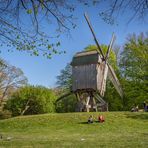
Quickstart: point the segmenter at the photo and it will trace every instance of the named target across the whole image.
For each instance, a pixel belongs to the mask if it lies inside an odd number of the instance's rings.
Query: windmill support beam
[[[89,107],[90,109],[89,104],[90,100],[90,96],[88,96],[86,100],[86,111],[89,112]]]
[[[57,99],[55,103],[56,103],[61,100],[72,94],[74,92],[69,92],[65,94],[64,94]]]
[[[80,90],[76,92],[75,92],[79,105],[79,107],[78,105],[76,111],[84,111],[88,112],[93,111],[97,112],[98,111],[108,111],[108,107],[107,103],[103,100],[97,92],[93,90],[89,90],[89,92],[86,88],[86,90],[80,91]]]
[[[76,111],[79,112],[88,111],[86,112],[95,111],[108,111],[108,105],[101,97],[97,92],[91,89],[88,89],[84,90],[79,90],[75,92],[70,92],[66,94],[64,94],[64,95],[57,99],[56,103],[61,100],[67,97],[73,93],[74,93],[78,101],[78,104],[76,108]]]

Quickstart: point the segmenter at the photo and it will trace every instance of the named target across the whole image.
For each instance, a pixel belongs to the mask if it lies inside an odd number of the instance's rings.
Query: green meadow
[[[91,147],[92,148],[96,147],[97,148],[101,147],[112,148],[145,148],[148,144],[148,114],[143,112],[132,113],[130,112],[100,112],[98,113],[68,113],[50,114],[27,116],[23,116],[2,120],[0,120],[0,133],[2,137],[0,140],[0,148],[5,148],[9,147],[14,148],[55,148],[60,147],[67,148],[65,147],[76,148],[83,147],[87,148]],[[105,123],[97,123],[97,117],[101,114],[105,116]],[[95,120],[93,124],[87,124],[87,120],[89,115],[93,115],[94,119]]]

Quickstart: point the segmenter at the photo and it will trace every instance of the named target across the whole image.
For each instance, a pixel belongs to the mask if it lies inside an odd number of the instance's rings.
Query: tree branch
[[[52,14],[63,27],[69,30],[69,28],[63,24],[63,22],[56,16],[54,12],[51,11],[45,4],[45,3],[40,0],[38,0],[48,11]]]

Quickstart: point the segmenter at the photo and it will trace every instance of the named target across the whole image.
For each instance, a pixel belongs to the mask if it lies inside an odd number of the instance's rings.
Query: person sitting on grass
[[[88,119],[88,124],[93,123],[93,116],[91,114]]]
[[[138,104],[136,107],[136,103],[135,106],[134,104],[131,110],[131,112],[138,112],[139,110]]]
[[[101,123],[105,122],[105,119],[103,115],[99,115],[101,116],[98,116],[98,121]]]
[[[139,107],[138,104],[135,108],[135,112],[138,112],[139,111]]]

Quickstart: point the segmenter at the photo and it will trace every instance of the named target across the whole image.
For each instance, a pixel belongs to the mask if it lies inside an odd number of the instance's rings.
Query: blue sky
[[[125,17],[121,16],[120,17],[117,21],[118,21],[118,25],[109,25],[103,22],[101,18],[99,17],[98,13],[98,9],[95,7],[85,7],[79,6],[74,13],[77,18],[76,23],[77,21],[77,28],[71,31],[72,38],[67,37],[64,33],[60,38],[61,44],[60,49],[62,50],[66,50],[66,54],[52,56],[54,57],[50,60],[40,56],[38,57],[31,56],[28,54],[24,52],[20,52],[16,51],[12,52],[8,52],[2,48],[1,49],[0,57],[1,57],[10,63],[10,64],[15,66],[21,68],[24,73],[24,74],[28,79],[29,84],[36,85],[41,85],[49,87],[55,87],[56,80],[56,76],[59,75],[61,70],[65,67],[67,63],[71,62],[73,55],[77,52],[82,50],[87,46],[90,44],[94,44],[93,40],[92,35],[84,18],[84,12],[88,13],[100,44],[108,44],[111,38],[112,32],[115,32],[116,38],[116,44],[121,46],[125,43],[127,35],[134,32],[134,33],[139,34],[140,32],[144,32],[148,31],[148,25],[137,21],[133,21],[133,22],[127,25],[127,21],[128,15],[124,16]],[[45,30],[50,33],[50,26]],[[45,26],[47,25],[49,24],[45,24]]]

